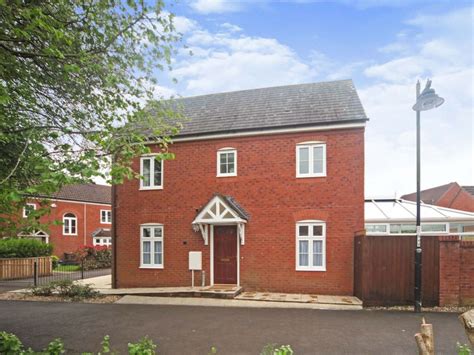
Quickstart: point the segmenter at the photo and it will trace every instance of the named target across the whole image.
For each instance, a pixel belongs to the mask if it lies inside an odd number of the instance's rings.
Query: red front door
[[[236,226],[214,226],[214,284],[237,284],[237,237]]]

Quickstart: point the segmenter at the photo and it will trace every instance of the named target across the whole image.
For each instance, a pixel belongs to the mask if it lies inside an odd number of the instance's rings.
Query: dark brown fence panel
[[[363,300],[365,305],[398,305],[413,304],[414,298],[414,257],[416,242],[416,236],[365,236],[356,237],[354,255],[355,262],[354,269],[355,273],[354,278],[355,282],[354,287],[355,295]],[[423,285],[422,289],[424,305],[433,306],[438,304],[439,290],[439,250],[438,237],[423,236],[422,240],[423,254]]]

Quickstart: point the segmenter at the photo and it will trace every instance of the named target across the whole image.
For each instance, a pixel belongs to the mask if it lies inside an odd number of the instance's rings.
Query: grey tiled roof
[[[67,200],[75,201],[79,201],[104,204],[111,204],[111,186],[94,184],[75,184],[73,185],[67,185],[63,187],[57,192],[49,196],[37,196],[40,197],[51,198]]]
[[[366,121],[367,117],[351,79],[338,81],[292,85],[239,91],[206,95],[177,99],[178,106],[182,108],[184,116],[188,119],[184,122],[184,127],[177,136],[189,136],[206,134],[235,132],[287,127],[308,126],[331,123],[341,123],[351,121]]]
[[[242,219],[249,220],[250,218],[250,216],[248,212],[242,207],[237,202],[233,197],[224,195],[218,195],[221,196],[229,205]]]
[[[462,186],[462,188],[472,195],[474,196],[474,186]]]

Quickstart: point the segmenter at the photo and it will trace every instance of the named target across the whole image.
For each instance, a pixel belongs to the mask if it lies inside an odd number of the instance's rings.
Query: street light
[[[415,286],[414,290],[415,296],[415,302],[414,309],[417,313],[421,312],[422,302],[421,296],[422,282],[422,258],[421,235],[420,201],[420,112],[429,110],[440,106],[444,103],[444,99],[438,96],[431,87],[431,80],[428,79],[425,88],[420,95],[420,82],[417,80],[416,89],[416,102],[412,109],[416,112],[416,133],[417,155],[417,189],[416,196],[417,202],[416,207],[417,211],[416,216],[416,239],[415,262]]]

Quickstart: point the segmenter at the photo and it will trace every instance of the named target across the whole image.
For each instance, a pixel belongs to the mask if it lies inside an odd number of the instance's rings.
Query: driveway
[[[368,311],[334,311],[318,310],[234,308],[103,304],[23,302],[0,301],[0,329],[17,334],[25,345],[38,349],[43,348],[49,340],[59,337],[64,340],[69,353],[78,353],[84,351],[97,351],[103,335],[110,335],[113,348],[123,353],[129,341],[135,341],[145,335],[149,335],[157,345],[160,354],[198,354],[207,355],[211,346],[216,346],[219,354],[257,354],[267,343],[291,344],[296,354],[417,354],[414,335],[418,331],[421,316],[408,312]],[[435,338],[438,353],[454,354],[457,341],[468,343],[456,314],[450,313],[425,313],[427,321],[434,324]]]

